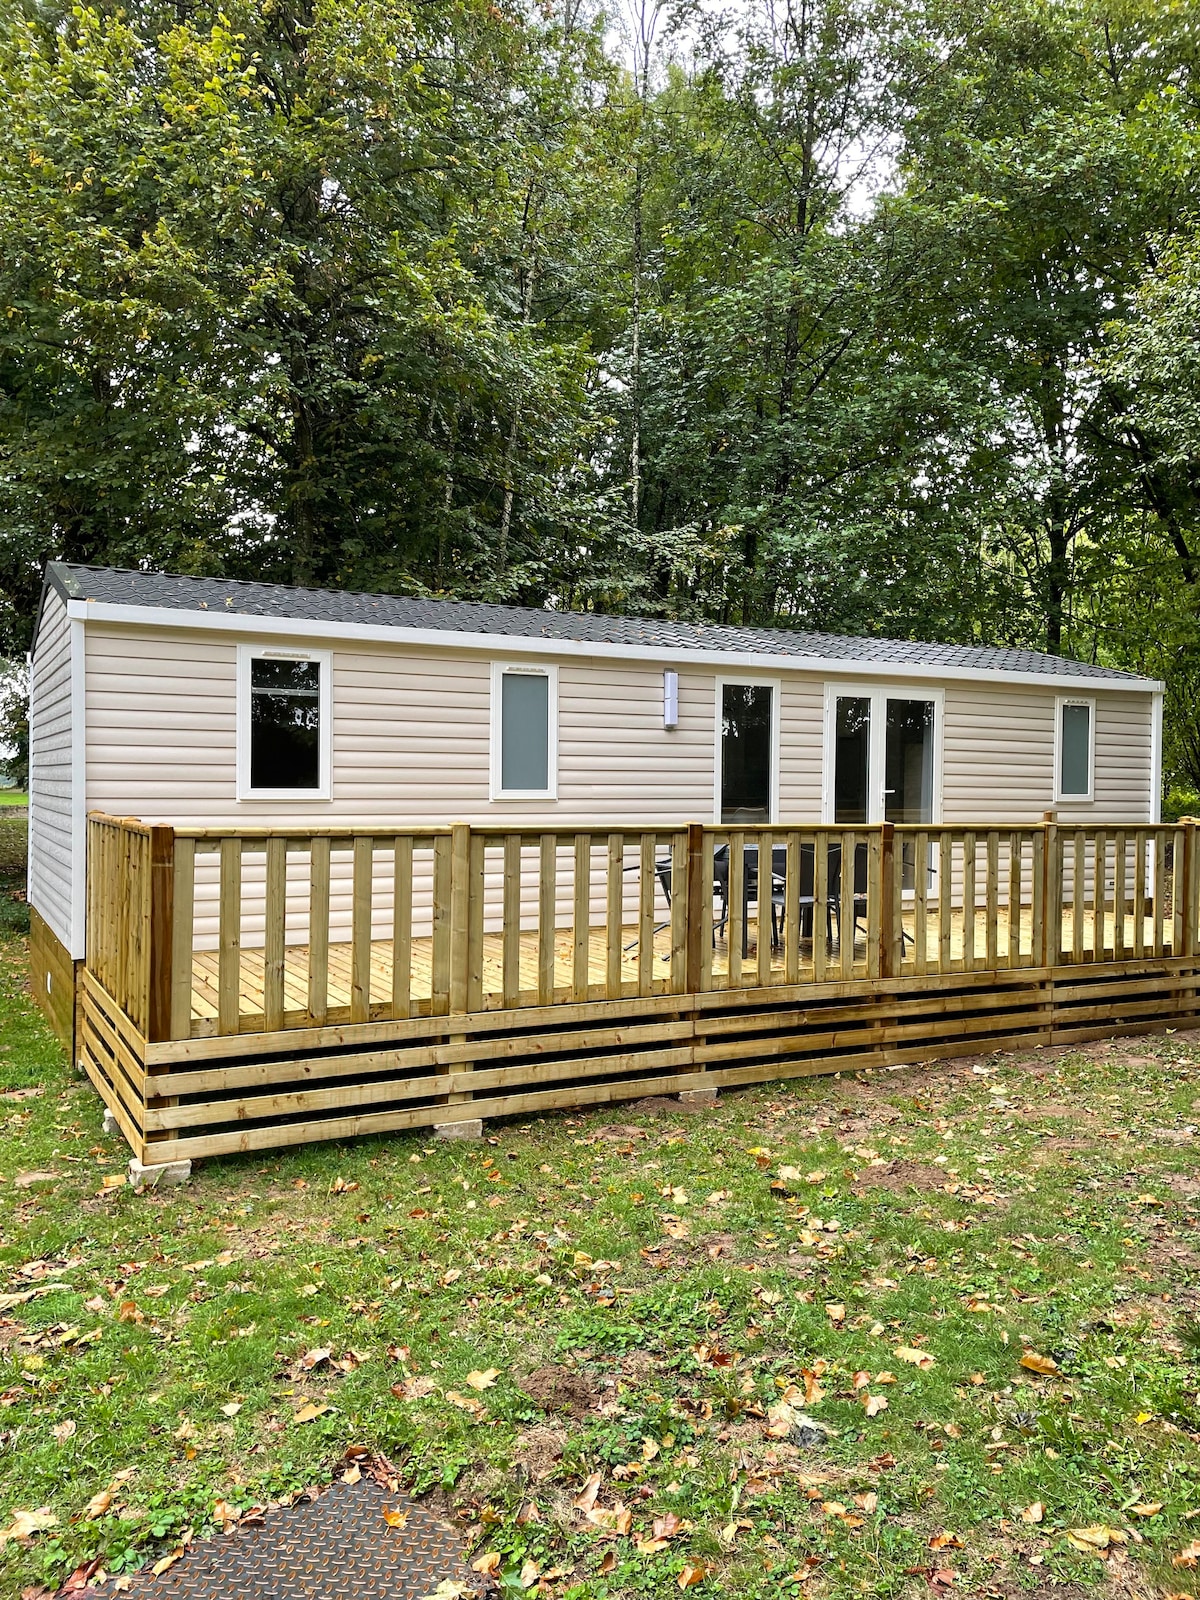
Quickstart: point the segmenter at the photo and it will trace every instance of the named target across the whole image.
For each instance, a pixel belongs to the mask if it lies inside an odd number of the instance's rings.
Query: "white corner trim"
[[[559,705],[558,666],[553,663],[540,663],[535,665],[517,660],[493,660],[491,666],[489,732],[489,799],[493,802],[536,800],[558,800],[558,753]],[[548,725],[547,750],[548,788],[542,790],[505,790],[502,785],[502,678],[509,672],[543,676],[548,679],[547,704]]]
[[[1096,702],[1094,696],[1064,693],[1056,696],[1055,709],[1054,739],[1053,804],[1086,804],[1095,802]],[[1061,788],[1062,776],[1062,742],[1063,708],[1070,705],[1086,705],[1089,709],[1088,786],[1086,793],[1063,793]]]
[[[1107,691],[1148,693],[1164,688],[1159,680],[1075,678],[1051,673],[1010,672],[990,667],[958,667],[826,657],[801,653],[684,649],[677,646],[634,645],[372,624],[344,623],[77,600],[68,601],[68,615],[88,621],[125,626],[225,632],[262,639],[270,637],[295,641],[302,647],[305,641],[378,642],[404,648],[475,651],[489,655],[608,659],[713,668],[727,673],[788,671],[922,682],[932,674],[945,681],[1023,684],[1051,690],[1073,682]]]
[[[779,824],[781,707],[782,684],[779,678],[725,673],[714,678],[714,736],[713,821],[719,825],[722,821],[722,799],[723,690],[726,685],[764,687],[772,690],[770,749],[769,802],[771,824]]]
[[[267,644],[240,643],[237,648],[236,699],[236,798],[238,802],[275,801],[329,801],[332,797],[332,657],[330,651],[283,648]],[[319,739],[318,786],[314,789],[252,789],[251,784],[250,715],[251,661],[263,657],[317,662],[320,666],[319,695]]]
[[[888,700],[926,700],[934,705],[933,732],[931,813],[930,826],[941,826],[943,816],[945,688],[927,683],[907,685],[893,689],[854,682],[826,682],[824,690],[822,788],[822,821],[825,826],[834,824],[834,778],[836,759],[836,702],[839,697],[850,697],[870,700],[867,789],[867,825],[876,825],[884,821],[886,766],[886,714]]]
[[[1163,693],[1159,691],[1153,695],[1151,725],[1149,820],[1151,824],[1161,823],[1162,789],[1163,711]]]
[[[71,800],[72,866],[70,953],[73,960],[84,959],[86,952],[87,849],[88,845],[87,816],[88,810],[86,756],[87,748],[86,701],[86,630],[83,622],[72,618],[69,623],[70,634]]]

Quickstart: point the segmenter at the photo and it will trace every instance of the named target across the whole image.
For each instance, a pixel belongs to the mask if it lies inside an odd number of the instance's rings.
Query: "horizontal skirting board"
[[[1055,969],[1014,969],[645,998],[280,1032],[273,1034],[148,1045],[91,974],[84,975],[82,1053],[86,1069],[141,1160],[156,1162],[262,1150],[483,1117],[518,1116],[703,1087],[720,1087],[1068,1042],[1195,1021],[1200,1013],[1200,969],[1196,958],[1162,958]]]

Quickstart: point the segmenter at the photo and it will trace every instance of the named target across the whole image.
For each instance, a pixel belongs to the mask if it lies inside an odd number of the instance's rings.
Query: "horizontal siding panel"
[[[712,819],[714,803],[716,672],[680,669],[680,724],[675,731],[662,728],[662,667],[575,657],[559,662],[559,800],[555,803],[488,801],[491,656],[373,644],[334,649],[333,801],[236,802],[236,643],[209,634],[88,625],[88,804],[150,820],[258,825],[272,821],[399,826],[462,820],[496,827],[545,821],[597,827]],[[949,822],[1033,822],[1053,803],[1055,684],[1027,687],[996,684],[945,685],[944,816]],[[1086,815],[1148,816],[1151,696],[1097,692],[1097,799]],[[781,669],[780,822],[818,822],[822,792],[824,677]],[[520,659],[516,644],[497,659]]]
[[[47,590],[32,662],[30,705],[30,766],[29,899],[53,933],[69,950],[72,946],[73,802],[71,675],[71,631],[65,603],[55,590]]]

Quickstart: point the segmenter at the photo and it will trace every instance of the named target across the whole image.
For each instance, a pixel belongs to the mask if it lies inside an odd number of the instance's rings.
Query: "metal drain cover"
[[[315,1498],[265,1513],[261,1523],[194,1543],[164,1574],[135,1574],[119,1590],[113,1578],[84,1592],[104,1597],[126,1595],[132,1600],[425,1600],[447,1578],[467,1586],[467,1593],[482,1595],[489,1585],[464,1562],[461,1539],[429,1510],[402,1495],[392,1494],[365,1476],[355,1485],[338,1482]],[[384,1518],[385,1508],[405,1515],[403,1526],[390,1525]]]

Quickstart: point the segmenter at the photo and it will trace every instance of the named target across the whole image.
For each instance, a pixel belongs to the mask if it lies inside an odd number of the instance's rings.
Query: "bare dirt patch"
[[[897,1159],[877,1167],[869,1167],[857,1172],[853,1187],[867,1189],[872,1188],[898,1194],[906,1194],[910,1192],[929,1193],[941,1190],[947,1181],[945,1173],[937,1168],[907,1159]]]
[[[588,1377],[576,1369],[549,1364],[536,1369],[520,1382],[520,1389],[546,1413],[562,1413],[579,1418],[592,1410],[598,1400],[597,1391]]]
[[[553,1474],[562,1458],[567,1438],[566,1430],[546,1424],[538,1424],[518,1435],[515,1441],[513,1463],[524,1471],[531,1482],[540,1482]]]

